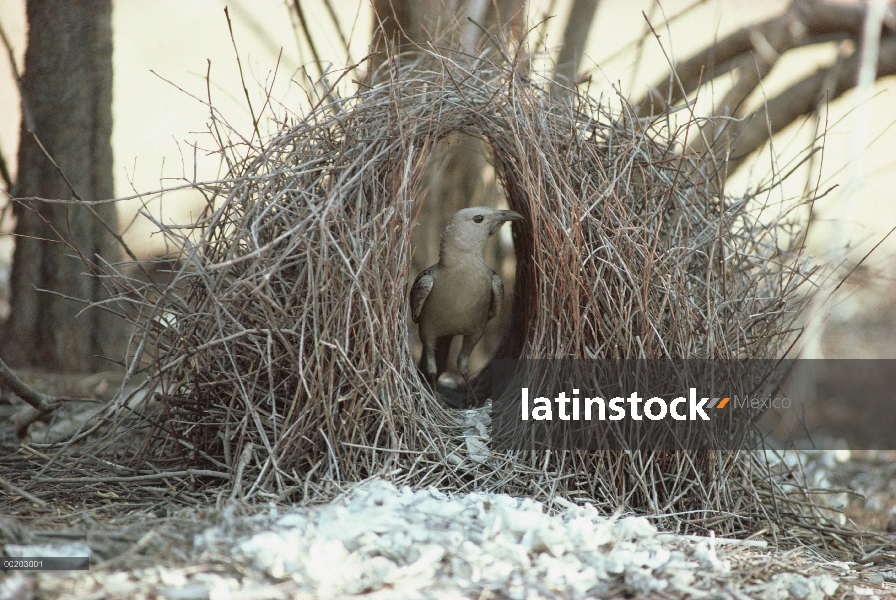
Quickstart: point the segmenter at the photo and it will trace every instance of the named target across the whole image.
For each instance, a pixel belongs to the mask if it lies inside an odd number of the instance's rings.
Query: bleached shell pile
[[[724,557],[726,540],[662,534],[644,517],[604,518],[593,507],[569,505],[561,515],[549,516],[539,502],[500,495],[475,493],[451,498],[433,489],[414,492],[407,488],[399,490],[385,481],[372,481],[356,489],[350,496],[323,507],[269,516],[269,527],[235,542],[234,559],[277,579],[291,579],[303,590],[327,597],[381,592],[384,597],[455,597],[495,592],[498,596],[519,599],[538,597],[580,598],[630,593],[640,596],[736,597],[744,592],[756,597],[821,599],[838,591],[838,581],[827,572],[810,576],[787,574],[736,592],[724,593],[732,562]],[[210,557],[233,542],[232,533],[221,527],[206,530],[194,543]]]
[[[178,549],[187,566],[163,566],[122,571],[91,568],[90,572],[12,573],[0,582],[0,600],[51,598],[165,598],[185,600],[245,600],[263,598],[302,600],[325,597],[404,598],[601,598],[606,597],[819,600],[832,596],[874,598],[895,597],[896,570],[883,571],[869,577],[855,563],[831,562],[802,550],[774,551],[758,540],[743,541],[661,533],[644,517],[600,515],[594,507],[555,500],[566,508],[551,516],[543,505],[530,499],[483,493],[448,496],[432,488],[423,490],[399,489],[380,479],[358,485],[348,494],[326,505],[302,508],[272,505],[264,512],[244,515],[236,504],[195,518],[212,518],[216,524],[199,530],[191,547]],[[66,548],[22,547],[5,545],[7,555],[60,555]]]

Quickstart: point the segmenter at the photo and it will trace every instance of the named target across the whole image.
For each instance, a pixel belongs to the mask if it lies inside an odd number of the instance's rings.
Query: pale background
[[[282,104],[274,110],[279,115],[300,114],[307,103],[300,85],[306,81],[301,65],[311,63],[310,51],[299,41],[285,0],[121,0],[114,3],[114,120],[115,184],[118,197],[156,190],[193,177],[195,145],[197,179],[212,179],[223,173],[218,159],[206,153],[215,147],[207,132],[208,110],[197,98],[207,100],[205,76],[211,61],[212,103],[239,132],[250,132],[251,124],[224,13],[225,4],[229,5],[236,40],[253,106],[258,107],[277,67],[272,96]],[[595,66],[593,91],[613,94],[611,83],[634,99],[668,70],[666,60],[652,36],[645,44],[643,57],[639,62],[631,43],[643,35],[647,13],[671,56],[680,60],[734,29],[784,11],[786,0],[711,0],[667,28],[662,17],[675,15],[692,2],[669,0],[661,5],[652,0],[601,0],[587,47],[585,67]],[[893,93],[896,77],[877,81],[874,98],[859,109],[869,111],[871,121],[870,144],[860,156],[852,156],[852,120],[857,101],[851,92],[829,105],[827,140],[819,187],[842,186],[817,204],[822,223],[810,239],[810,251],[824,261],[829,233],[824,224],[836,219],[849,223],[845,234],[861,255],[896,225],[896,98]],[[872,341],[848,339],[842,349],[847,356],[896,356],[896,339],[889,332],[896,332],[892,260],[896,247],[896,233],[875,254],[833,309],[831,322],[871,328]],[[373,15],[368,0],[334,0],[343,31],[351,34],[351,57],[347,55],[319,1],[302,2],[311,21],[312,34],[323,58],[339,68],[366,55]],[[789,52],[762,85],[769,98],[802,75],[832,61],[838,51],[833,43]],[[14,79],[5,54],[0,60],[0,148],[14,174],[20,115]],[[0,0],[0,22],[11,40],[21,70],[26,40],[24,0]],[[150,210],[167,221],[186,222],[198,211],[198,202],[191,192],[172,192],[149,203]],[[812,124],[794,125],[775,139],[777,163],[784,165],[815,135]],[[162,251],[160,236],[153,236],[149,222],[139,218],[129,227],[126,240],[144,254]],[[730,193],[750,186],[767,176],[770,162],[768,152],[756,158],[756,167],[739,171],[729,182]],[[555,17],[548,22],[548,47],[559,45],[570,1],[555,2]],[[11,258],[10,219],[0,225],[0,279]],[[799,197],[809,175],[804,169],[782,188],[784,196]],[[542,19],[551,2],[531,0],[527,3],[530,27]],[[134,200],[120,206],[122,226],[129,223],[140,204]],[[751,102],[756,107],[763,99],[758,92]],[[851,203],[844,190],[854,190]]]

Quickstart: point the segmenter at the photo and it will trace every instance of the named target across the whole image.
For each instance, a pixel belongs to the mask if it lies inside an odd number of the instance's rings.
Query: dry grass
[[[121,399],[58,454],[46,485],[78,483],[85,490],[111,476],[127,484],[135,502],[154,498],[140,486],[179,482],[183,500],[312,500],[328,498],[344,485],[378,475],[414,487],[433,485],[448,491],[488,490],[551,499],[558,496],[665,517],[668,526],[731,535],[767,530],[773,535],[830,528],[799,485],[788,495],[762,458],[752,452],[662,453],[506,453],[481,461],[467,452],[463,421],[431,395],[417,374],[411,350],[406,293],[411,252],[410,233],[422,198],[421,173],[436,143],[457,130],[487,140],[509,206],[527,217],[515,233],[517,280],[511,325],[496,357],[554,358],[776,358],[786,350],[801,305],[795,290],[802,282],[797,228],[780,205],[765,207],[763,197],[724,197],[724,168],[705,156],[679,156],[688,136],[700,135],[693,117],[673,128],[671,118],[636,119],[622,99],[603,104],[586,96],[551,97],[544,87],[513,70],[462,56],[422,52],[383,64],[378,84],[349,97],[329,100],[260,144],[254,136],[238,149],[222,140],[222,154],[232,162],[227,179],[197,186],[209,199],[209,208],[194,228],[176,229],[159,224],[184,261],[165,283],[140,286],[122,276],[137,329],[133,370],[145,369],[156,387],[154,393]],[[77,478],[59,478],[72,465],[80,465]],[[212,111],[215,129],[226,126]]]

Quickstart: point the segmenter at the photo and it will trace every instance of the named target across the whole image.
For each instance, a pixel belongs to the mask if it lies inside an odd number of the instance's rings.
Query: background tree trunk
[[[375,14],[373,40],[380,59],[373,64],[380,65],[385,53],[385,39],[395,43],[397,50],[407,50],[434,40],[450,48],[460,48],[466,52],[475,52],[485,36],[480,27],[470,22],[468,18],[496,34],[497,39],[505,38],[514,39],[519,35],[524,11],[525,0],[374,0]],[[427,193],[412,239],[415,250],[412,267],[418,272],[437,262],[440,235],[445,224],[456,211],[464,207],[480,205],[494,205],[499,196],[495,183],[483,180],[489,148],[480,140],[458,133],[445,140],[430,159],[423,185]],[[497,250],[487,249],[490,255]]]
[[[29,30],[22,89],[24,109],[18,156],[18,176],[13,196],[20,198],[76,199],[93,200],[113,197],[111,130],[112,69],[111,0],[29,0],[27,7]],[[122,359],[125,322],[104,310],[92,308],[79,315],[84,303],[67,298],[97,302],[108,297],[99,278],[84,273],[90,270],[79,255],[97,267],[119,260],[120,251],[110,230],[118,232],[115,207],[110,204],[92,207],[24,201],[15,205],[16,240],[11,281],[11,312],[0,337],[0,353],[11,366],[32,366],[67,372],[104,370],[112,364],[100,357]],[[70,182],[71,188],[36,143],[31,128]]]
[[[563,35],[562,43],[555,70],[555,82],[552,86],[554,92],[558,93],[562,86],[573,87],[580,68],[585,47],[599,2],[599,0],[574,0]]]

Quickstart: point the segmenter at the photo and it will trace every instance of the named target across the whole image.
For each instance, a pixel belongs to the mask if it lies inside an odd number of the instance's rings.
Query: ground
[[[799,599],[896,597],[896,555],[891,550],[843,561],[812,547],[773,549],[764,535],[745,540],[660,533],[646,517],[598,514],[594,507],[567,504],[552,515],[538,502],[501,495],[475,493],[450,497],[435,490],[400,490],[380,479],[355,486],[331,503],[314,507],[267,506],[250,508],[232,504],[220,509],[186,509],[175,515],[116,526],[108,523],[53,532],[13,531],[6,519],[2,532],[82,554],[81,538],[105,555],[89,572],[37,573],[9,572],[0,585],[0,600],[39,598],[165,598],[198,599],[354,597],[363,598],[727,598]],[[835,478],[848,475],[863,460],[819,461],[814,457],[810,471]],[[7,543],[7,552],[39,552],[41,548],[25,548]]]

